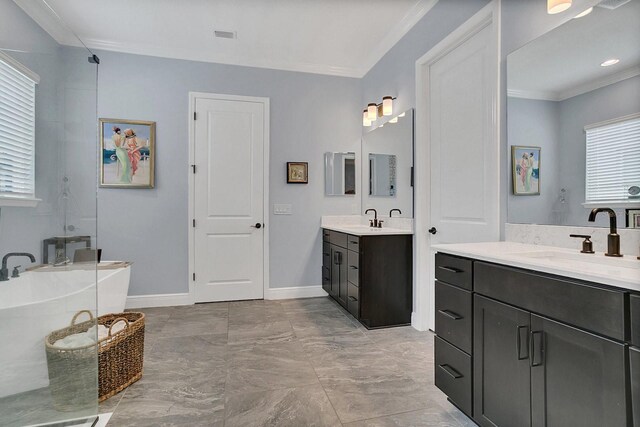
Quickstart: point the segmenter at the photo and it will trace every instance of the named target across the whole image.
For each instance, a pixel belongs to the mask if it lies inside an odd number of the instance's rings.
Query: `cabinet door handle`
[[[438,312],[447,317],[453,320],[458,320],[463,319],[463,316],[461,316],[458,314],[449,310],[438,310]]]
[[[448,272],[455,273],[460,273],[464,271],[453,267],[443,266],[438,266],[438,268],[444,270]]]
[[[528,341],[529,329],[528,325],[517,326],[517,343],[516,347],[517,356],[518,360],[523,360],[529,358],[529,343]],[[524,340],[525,346],[524,345],[525,352],[523,356],[523,348],[522,343]]]
[[[330,254],[328,253],[323,253],[324,256],[330,256]]]
[[[544,335],[543,331],[531,331],[531,343],[530,347],[531,349],[530,366],[535,367],[543,365],[544,361]]]
[[[351,269],[357,270],[358,268],[357,266],[351,265],[348,267]]]
[[[337,264],[340,265],[342,264],[342,252],[338,251],[336,252],[337,256]]]
[[[348,296],[348,299],[352,301],[357,301],[357,298],[356,298],[352,296]]]
[[[447,364],[443,364],[438,366],[443,370],[449,375],[455,379],[458,379],[463,377],[463,375],[459,372]]]
[[[350,243],[357,245],[358,243],[358,241],[350,241]]]

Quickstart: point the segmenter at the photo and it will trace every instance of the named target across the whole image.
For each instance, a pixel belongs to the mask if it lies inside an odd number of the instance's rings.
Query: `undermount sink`
[[[512,253],[513,256],[523,258],[557,262],[560,261],[565,261],[574,263],[578,262],[580,263],[597,264],[605,266],[628,268],[640,270],[640,260],[637,260],[635,256],[623,257],[609,257],[602,254],[591,254],[575,253],[556,251],[537,251],[535,252]]]

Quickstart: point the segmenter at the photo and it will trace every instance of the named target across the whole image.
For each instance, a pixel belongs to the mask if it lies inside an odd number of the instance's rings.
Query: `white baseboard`
[[[127,296],[126,307],[128,309],[160,307],[187,305],[192,305],[193,303],[189,293],[177,293],[173,294],[138,295]]]
[[[328,296],[328,294],[323,290],[321,285],[317,285],[313,286],[288,287],[280,288],[272,288],[265,290],[264,300],[268,300],[292,299],[299,298],[307,298]]]

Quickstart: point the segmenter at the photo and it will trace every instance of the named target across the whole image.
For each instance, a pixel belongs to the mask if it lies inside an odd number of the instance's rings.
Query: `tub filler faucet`
[[[9,280],[9,274],[7,266],[7,262],[10,257],[17,256],[21,256],[28,257],[32,263],[36,262],[35,258],[32,254],[28,253],[20,252],[13,253],[9,253],[5,255],[2,259],[2,266],[0,270],[0,281],[5,281]]]

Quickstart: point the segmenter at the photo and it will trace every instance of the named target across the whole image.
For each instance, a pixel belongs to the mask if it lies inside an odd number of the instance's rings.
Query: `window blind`
[[[621,202],[629,201],[629,187],[634,186],[640,186],[640,113],[607,122],[586,127],[586,202],[614,201]]]
[[[35,88],[37,80],[29,70],[3,53],[0,57],[0,197],[25,198],[35,198],[35,193]]]

